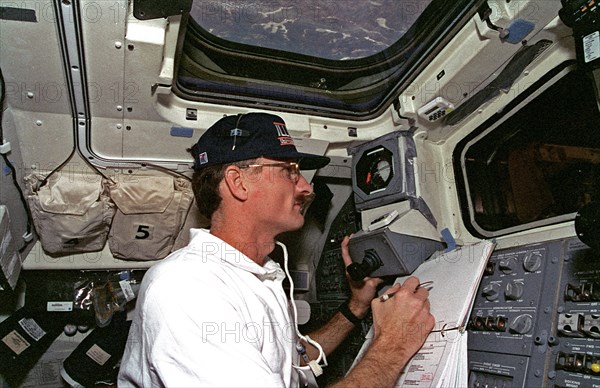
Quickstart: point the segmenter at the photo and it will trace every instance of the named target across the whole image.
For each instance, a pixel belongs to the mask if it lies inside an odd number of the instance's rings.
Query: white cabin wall
[[[16,172],[16,179],[23,189],[23,177],[34,171],[50,171],[66,159],[73,149],[73,124],[70,113],[70,103],[57,36],[57,25],[52,1],[24,1],[20,2],[0,1],[0,6],[18,8],[23,16],[30,10],[35,11],[36,21],[0,20],[0,64],[5,82],[6,94],[2,125],[5,142],[10,142],[10,151],[7,155]],[[10,227],[19,248],[25,245],[25,241],[22,237],[27,232],[27,215],[12,180],[12,175],[3,167],[0,201],[8,207],[11,222]]]
[[[572,31],[559,20],[557,14],[561,2],[517,1],[508,3],[502,2],[489,2],[495,13],[492,17],[500,25],[506,26],[512,18],[528,18],[535,23],[535,28],[525,39],[531,44],[543,39],[552,40],[552,45],[530,64],[508,91],[486,103],[455,126],[445,126],[437,122],[430,123],[418,116],[416,112],[420,107],[438,96],[442,96],[458,106],[496,77],[509,59],[521,46],[500,41],[497,32],[491,30],[482,36],[482,23],[477,15],[436,58],[406,89],[400,96],[401,114],[413,121],[418,128],[417,141],[421,192],[442,228],[447,227],[460,244],[479,240],[468,231],[461,213],[453,162],[453,153],[458,143],[469,134],[553,69],[564,62],[576,59]],[[500,239],[504,247],[535,241],[540,236],[534,231],[526,231],[513,237],[509,236]],[[558,237],[574,235],[572,221],[561,225],[541,228]],[[446,75],[437,79],[442,70]]]

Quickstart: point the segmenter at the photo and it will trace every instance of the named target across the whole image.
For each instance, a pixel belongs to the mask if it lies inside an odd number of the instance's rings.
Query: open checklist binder
[[[485,267],[495,245],[487,240],[473,245],[464,246],[431,258],[419,266],[411,276],[416,276],[423,282],[433,282],[428,287],[431,312],[436,320],[435,326],[420,351],[411,359],[402,372],[395,386],[428,387],[464,387],[468,385],[467,337],[466,326]],[[373,329],[371,328],[355,362],[359,360],[372,341]],[[403,283],[409,276],[397,278],[396,282]]]

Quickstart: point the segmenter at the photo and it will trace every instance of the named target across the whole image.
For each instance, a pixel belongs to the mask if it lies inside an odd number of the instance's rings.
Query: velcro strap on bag
[[[176,178],[160,176],[142,176],[123,182],[117,182],[109,185],[110,195],[118,208],[116,212],[108,239],[111,252],[117,258],[128,260],[157,260],[166,257],[171,251],[175,240],[184,224],[187,213],[193,199],[193,195],[190,182],[183,178]]]

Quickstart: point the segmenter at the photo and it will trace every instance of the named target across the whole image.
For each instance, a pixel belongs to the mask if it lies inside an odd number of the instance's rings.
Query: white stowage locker
[[[22,265],[22,261],[9,227],[10,221],[7,207],[3,205],[0,205],[0,273],[0,290],[9,289],[15,289]]]

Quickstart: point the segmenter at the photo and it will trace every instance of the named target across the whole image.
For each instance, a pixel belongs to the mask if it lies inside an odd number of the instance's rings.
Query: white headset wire
[[[328,366],[325,353],[319,343],[311,338],[300,333],[298,329],[297,308],[294,299],[293,295],[294,289],[294,284],[289,271],[288,264],[288,254],[286,246],[282,243],[276,240],[277,245],[278,245],[282,248],[284,259],[284,269],[289,281],[290,285],[289,292],[291,304],[292,306],[293,318],[296,332],[298,337],[313,346],[319,351],[319,355],[316,361],[319,365]],[[294,366],[298,369],[305,370],[311,370],[310,366],[304,366],[306,367]]]

